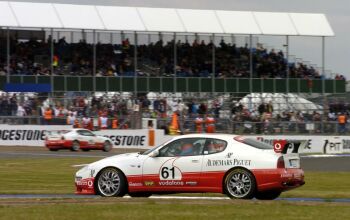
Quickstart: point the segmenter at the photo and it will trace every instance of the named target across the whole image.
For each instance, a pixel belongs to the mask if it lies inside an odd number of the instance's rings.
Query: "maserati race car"
[[[77,172],[75,178],[76,194],[96,194],[107,197],[129,195],[135,197],[147,197],[153,194],[158,194],[182,192],[208,192],[223,193],[232,198],[243,199],[250,199],[254,197],[258,199],[275,199],[284,191],[298,187],[304,184],[304,173],[300,166],[300,159],[297,151],[300,144],[294,143],[294,148],[291,153],[287,142],[276,142],[275,147],[252,138],[232,135],[214,134],[194,134],[179,136],[157,147],[142,153],[129,153],[109,157],[85,166]]]
[[[69,131],[50,131],[46,136],[45,145],[48,149],[52,151],[56,151],[60,149],[70,149],[73,151],[77,151],[80,149],[87,151],[93,149],[97,149],[105,151],[110,151],[113,146],[112,142],[109,138],[101,136],[96,135],[89,130],[85,129],[73,129]]]

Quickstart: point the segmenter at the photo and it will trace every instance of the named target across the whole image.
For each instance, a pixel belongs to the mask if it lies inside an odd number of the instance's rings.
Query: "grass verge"
[[[350,205],[337,203],[296,203],[280,201],[270,201],[265,202],[257,201],[239,201],[235,200],[215,201],[195,200],[197,201],[172,200],[136,199],[138,198],[128,199],[112,198],[114,199],[97,199],[79,202],[75,201],[58,201],[52,200],[46,204],[36,201],[25,203],[18,205],[8,205],[0,203],[0,219],[10,219],[14,220],[21,219],[34,219],[38,220],[57,219],[82,219],[86,220],[107,219],[111,219],[136,220],[140,219],[145,220],[170,219],[184,219],[188,220],[197,219],[243,219],[247,220],[254,219],[279,219],[289,220],[299,219],[303,220],[316,219],[320,220],[337,219],[347,219],[350,214]]]
[[[51,158],[47,159],[39,158],[34,158],[30,159],[1,159],[0,168],[1,183],[0,186],[0,194],[70,194],[74,192],[74,175],[78,168],[71,166],[73,165],[90,163],[96,160],[96,158]],[[350,176],[349,172],[305,172],[306,184],[300,188],[289,191],[282,194],[282,197],[314,197],[327,199],[334,198],[350,198]]]

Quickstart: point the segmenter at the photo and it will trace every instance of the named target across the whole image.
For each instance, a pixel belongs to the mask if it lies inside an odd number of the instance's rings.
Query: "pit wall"
[[[0,146],[44,146],[45,135],[45,131],[66,130],[72,129],[72,126],[38,125],[6,125],[2,124],[0,127]],[[115,148],[124,148],[147,149],[157,146],[171,139],[174,136],[165,135],[163,130],[158,130],[140,129],[138,130],[103,130],[94,132],[98,135],[107,136],[112,140]],[[324,153],[329,154],[350,153],[350,136],[295,136],[271,135],[264,136],[260,135],[249,135],[249,136],[268,143],[272,143],[273,140],[280,140],[284,139],[291,140],[307,140],[307,145],[298,151],[301,153],[318,153],[322,154]]]

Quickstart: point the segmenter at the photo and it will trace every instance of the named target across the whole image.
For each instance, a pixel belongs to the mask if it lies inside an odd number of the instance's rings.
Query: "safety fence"
[[[255,122],[249,121],[234,121],[230,119],[215,118],[215,133],[242,134],[287,134],[296,135],[300,134],[311,135],[317,134],[348,135],[350,134],[350,122],[342,125],[335,121],[310,121],[306,122],[288,121],[279,121],[273,120],[268,122],[264,121]],[[144,129],[148,128],[147,122],[152,119],[154,128],[161,129],[168,131],[171,120],[171,117],[163,118],[142,118],[139,114],[135,115],[124,116],[118,117],[118,124],[117,129]],[[0,116],[0,124],[21,125],[67,125],[67,117],[54,117],[49,121],[40,116],[25,116],[21,117],[13,116]],[[179,133],[197,133],[195,118],[183,117],[178,117],[179,127]],[[82,127],[82,117],[77,117],[78,124],[72,123],[71,127]],[[93,116],[94,130],[99,130],[97,122],[98,118]],[[108,128],[112,130],[112,120],[115,118],[108,118]],[[201,126],[201,132],[206,132],[206,125],[204,122]]]
[[[302,140],[306,143],[299,149],[299,153],[315,153],[320,154],[325,153],[329,154],[350,153],[350,137],[345,135],[340,136],[327,134],[316,134],[312,135],[298,134],[289,135],[273,134],[246,134],[243,136],[248,136],[267,143],[272,144],[274,140]],[[115,148],[134,148],[136,152],[138,150],[149,149],[155,146],[158,146],[172,139],[174,136],[165,134],[163,129],[137,129],[119,130],[108,129],[93,132],[97,135],[101,135],[110,138]],[[34,146],[41,147],[45,146],[45,139],[49,131],[66,130],[72,129],[71,126],[57,125],[5,125],[0,125],[0,146]]]

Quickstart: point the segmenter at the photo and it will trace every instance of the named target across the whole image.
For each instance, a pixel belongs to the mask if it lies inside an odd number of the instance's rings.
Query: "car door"
[[[152,190],[167,191],[185,191],[194,190],[196,186],[200,186],[200,180],[203,158],[204,138],[184,138],[172,141],[160,149],[157,157],[150,157],[145,160],[143,166],[143,179],[144,185]]]
[[[207,191],[215,191],[222,188],[222,180],[227,170],[232,167],[235,162],[232,153],[229,153],[226,151],[227,147],[227,141],[217,138],[207,138],[204,144],[203,155],[204,153],[203,160],[202,175],[201,182],[202,186],[207,188]]]
[[[78,139],[83,147],[94,147],[95,145],[95,135],[91,132],[87,130],[79,130],[77,131],[78,135]]]

